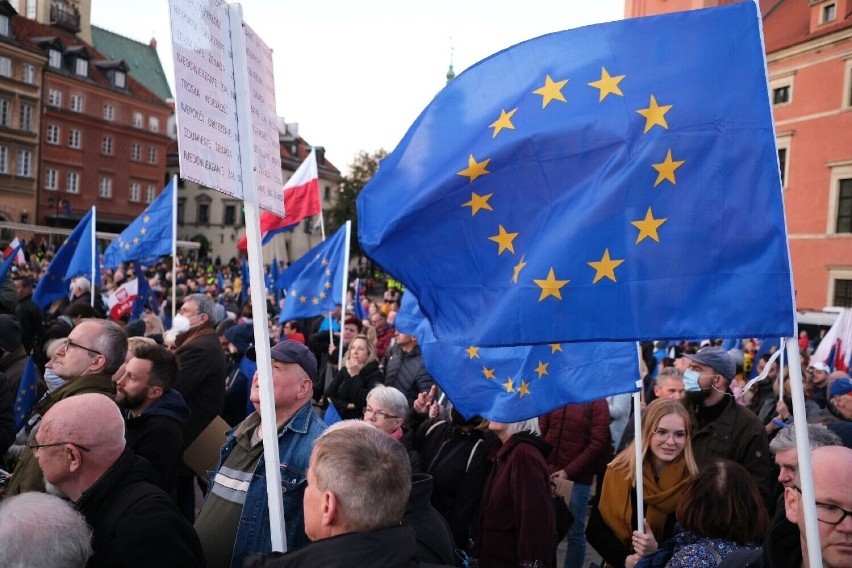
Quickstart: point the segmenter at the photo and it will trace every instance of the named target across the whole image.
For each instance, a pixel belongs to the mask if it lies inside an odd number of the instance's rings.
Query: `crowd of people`
[[[0,476],[0,566],[412,566],[551,567],[562,557],[565,568],[586,567],[590,545],[609,567],[808,566],[808,546],[819,546],[826,567],[852,567],[852,495],[844,484],[852,475],[852,378],[809,358],[809,344],[801,346],[820,543],[807,542],[788,380],[782,386],[777,361],[758,356],[755,341],[726,352],[715,342],[644,345],[641,429],[635,432],[630,393],[560,408],[539,417],[510,424],[459,413],[430,375],[415,337],[393,328],[401,292],[390,288],[380,297],[362,293],[363,305],[308,319],[277,322],[278,299],[271,295],[268,305],[274,415],[262,415],[252,312],[236,262],[225,266],[184,264],[174,275],[164,262],[135,275],[132,266],[106,273],[97,287],[83,277],[74,278],[67,295],[44,311],[32,302],[38,263],[18,265],[0,289],[0,464],[7,473]],[[275,422],[283,505],[286,552],[273,552],[261,421]],[[159,298],[135,320],[111,321],[101,294],[136,276],[146,279]],[[37,369],[37,402],[15,427],[16,398],[29,356]],[[211,439],[219,450],[216,462],[200,469],[184,454]],[[752,364],[767,377],[748,391],[743,389]],[[641,516],[635,489],[638,478],[644,487]],[[327,428],[325,420],[334,415],[342,420]]]

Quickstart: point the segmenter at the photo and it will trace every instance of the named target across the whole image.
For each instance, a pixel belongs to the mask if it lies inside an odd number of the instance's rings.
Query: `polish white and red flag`
[[[829,366],[831,370],[849,372],[850,364],[852,357],[852,309],[844,309],[820,343],[812,356],[811,361],[824,363]]]
[[[12,241],[10,241],[4,250],[3,256],[5,260],[10,256],[21,243],[16,236]],[[17,266],[17,264],[25,263],[26,259],[23,251],[19,248],[18,248],[14,262]]]
[[[260,224],[262,244],[267,244],[272,237],[278,233],[292,229],[303,219],[319,214],[321,211],[317,162],[315,149],[312,149],[308,156],[285,184],[283,188],[284,195],[285,217],[280,217],[263,210],[260,215]],[[247,250],[247,240],[244,235],[237,245],[239,250]]]

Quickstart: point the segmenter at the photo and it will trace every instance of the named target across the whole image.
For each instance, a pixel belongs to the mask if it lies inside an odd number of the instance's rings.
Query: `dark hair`
[[[758,360],[763,361],[767,364],[772,356],[772,353],[767,353],[762,354]]]
[[[676,511],[676,517],[684,529],[692,532],[700,537],[725,539],[743,545],[762,541],[769,524],[769,519],[761,499],[756,483],[744,467],[730,460],[718,460],[702,468],[684,492]]]
[[[357,329],[360,334],[363,330],[363,324],[361,320],[356,317],[350,316],[344,320],[344,325],[354,325]]]
[[[101,315],[91,306],[87,303],[79,302],[73,302],[65,308],[64,314],[72,319],[79,318],[87,319],[96,318],[101,319]]]
[[[179,370],[179,366],[177,356],[171,351],[158,345],[141,344],[135,347],[133,354],[135,358],[146,360],[151,362],[151,367],[148,380],[149,385],[162,387],[164,393],[169,392],[177,378]]]
[[[289,320],[285,323],[295,332],[301,332],[301,326],[297,320],[293,319],[294,320]]]

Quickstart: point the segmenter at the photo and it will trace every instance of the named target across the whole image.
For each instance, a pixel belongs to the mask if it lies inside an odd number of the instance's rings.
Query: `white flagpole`
[[[98,262],[96,229],[96,206],[92,206],[91,231],[91,275],[90,306],[95,307],[95,295],[97,290],[100,286],[100,282],[96,282],[95,280],[97,272],[96,269],[96,262]]]
[[[785,340],[783,337],[779,339],[779,346],[781,353],[779,364],[779,390],[778,399],[783,402],[784,398],[784,378],[785,346]]]
[[[643,473],[642,452],[642,433],[641,412],[642,391],[644,388],[644,379],[641,375],[641,364],[640,367],[640,376],[636,384],[641,390],[633,394],[634,426],[635,475],[636,503],[637,529],[640,533],[644,533],[644,486]],[[637,341],[637,355],[641,362],[641,346]],[[656,538],[661,535],[655,535]]]
[[[314,161],[317,167],[317,183],[318,201],[320,205],[320,224],[322,239],[324,242],[325,238],[324,212],[322,205],[322,191],[319,182],[319,165],[316,159],[316,152],[315,148],[312,148],[312,152],[314,155]],[[347,240],[349,234],[347,230]],[[342,324],[341,329],[342,331]]]
[[[786,347],[789,362],[791,390],[798,460],[798,470],[801,488],[801,498],[804,509],[809,564],[812,568],[822,566],[822,560],[816,514],[814,489],[807,421],[806,415],[800,357],[796,339],[797,334],[792,338],[787,339]]]
[[[172,182],[172,276],[171,299],[171,316],[173,321],[176,314],[176,297],[177,275],[177,240],[176,236],[177,230],[177,175],[173,175]]]
[[[340,326],[340,343],[338,351],[338,369],[341,368],[343,353],[343,333],[346,314],[346,304],[348,284],[348,275],[349,257],[351,233],[351,221],[347,220],[345,226],[346,227],[343,271],[343,279],[341,303]]]
[[[228,4],[238,121],[240,162],[246,217],[247,250],[250,280],[257,284],[251,287],[252,311],[260,401],[261,420],[266,480],[278,480],[280,476],[277,425],[271,367],[271,354],[267,321],[266,294],[259,216],[256,194],[257,178],[253,158],[253,135],[251,123],[251,106],[249,98],[249,85],[248,70],[250,63],[246,55],[246,43],[241,4]],[[287,552],[286,529],[283,505],[283,491],[280,483],[266,483],[271,543],[272,551]]]

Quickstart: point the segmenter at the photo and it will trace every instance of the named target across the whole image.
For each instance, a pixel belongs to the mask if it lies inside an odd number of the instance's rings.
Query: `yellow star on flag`
[[[133,242],[134,244],[138,244],[140,241],[141,240],[137,237],[134,237]]]
[[[326,269],[325,274],[326,276],[330,277],[332,274],[330,269]]]
[[[502,225],[498,225],[498,234],[488,238],[499,245],[498,250],[498,256],[507,250],[514,254],[513,240],[517,237],[519,233],[508,233]]]
[[[148,215],[147,215],[143,218],[143,222],[146,223],[150,221],[151,217]]]
[[[606,69],[602,67],[601,70],[601,78],[597,81],[588,83],[589,86],[599,89],[599,102],[603,101],[607,95],[612,94],[620,96],[624,96],[618,85],[625,76],[626,75],[610,76]]]
[[[646,121],[643,133],[647,133],[654,125],[658,125],[666,129],[669,129],[664,115],[671,109],[673,105],[658,105],[655,97],[651,94],[649,107],[635,111],[645,117]]]
[[[548,344],[551,349],[551,353],[553,354],[557,352],[563,352],[561,344],[557,343],[553,344]]]
[[[545,363],[541,361],[539,361],[538,365],[535,370],[535,371],[538,375],[539,380],[543,375],[549,374],[548,373],[548,369],[549,363]]]
[[[529,383],[525,382],[522,379],[521,384],[518,388],[518,392],[521,399],[522,398],[527,395],[530,395],[531,393],[529,389]]]
[[[324,285],[324,286],[326,289],[330,289],[332,286],[331,282],[329,281],[327,281]]]
[[[658,173],[654,186],[657,187],[662,181],[667,180],[676,186],[675,174],[675,170],[685,163],[685,160],[676,161],[672,159],[672,152],[669,148],[666,157],[664,161],[656,164],[652,164],[652,166]]]
[[[462,207],[469,206],[471,209],[472,216],[474,216],[482,209],[493,211],[493,209],[487,201],[493,196],[494,193],[481,196],[474,192],[471,192],[471,200],[461,205]]]
[[[302,295],[299,299],[300,303],[306,303],[307,299],[306,296]]]
[[[469,359],[479,358],[479,353],[478,355],[479,348],[474,346],[471,346],[465,350],[469,357]]]
[[[490,158],[486,159],[481,162],[477,162],[473,155],[470,154],[467,168],[456,173],[459,175],[469,177],[469,181],[472,182],[480,176],[490,173],[486,168],[490,161]]]
[[[311,301],[313,305],[318,305],[319,303],[319,299],[317,297],[313,297]]]
[[[567,83],[567,79],[565,80],[554,82],[550,76],[551,75],[546,75],[544,86],[532,92],[542,96],[542,109],[546,108],[551,101],[556,100],[563,102],[567,102],[561,91]]]
[[[147,229],[143,227],[143,228],[140,229],[140,233],[141,235],[145,235],[147,233]]]
[[[294,287],[291,291],[291,294],[295,296],[297,293],[297,291]]]
[[[598,261],[591,261],[586,263],[596,270],[596,273],[592,284],[594,284],[603,278],[608,278],[614,282],[616,282],[615,269],[625,261],[623,259],[619,260],[611,259],[610,254],[607,247],[602,258]]]
[[[328,259],[323,259],[321,264],[323,265],[321,266],[327,266],[329,263]]]
[[[514,125],[512,124],[511,119],[518,109],[516,107],[507,113],[504,109],[501,109],[501,116],[493,123],[488,127],[494,129],[492,139],[496,137],[499,132],[503,129],[515,129]]]
[[[486,379],[492,380],[495,379],[495,369],[489,369],[483,366],[482,371],[482,372]]]
[[[507,381],[501,385],[505,388],[505,389],[507,393],[511,393],[514,392],[514,383],[512,378],[508,377]]]
[[[320,292],[319,296],[321,299],[325,299],[327,295],[326,294],[324,291],[322,292]]]
[[[556,279],[553,267],[551,267],[546,279],[534,279],[533,282],[541,288],[541,293],[538,301],[540,302],[550,296],[552,296],[562,301],[561,288],[571,281],[569,280],[558,280]]]
[[[657,242],[661,242],[657,232],[661,225],[667,221],[667,218],[654,218],[653,215],[652,208],[649,207],[644,219],[640,221],[634,221],[630,223],[640,230],[635,244],[638,244],[646,238],[650,238]]]
[[[527,264],[524,260],[525,256],[523,256],[518,264],[514,266],[514,270],[512,279],[512,283],[517,283],[519,278],[520,273]]]

